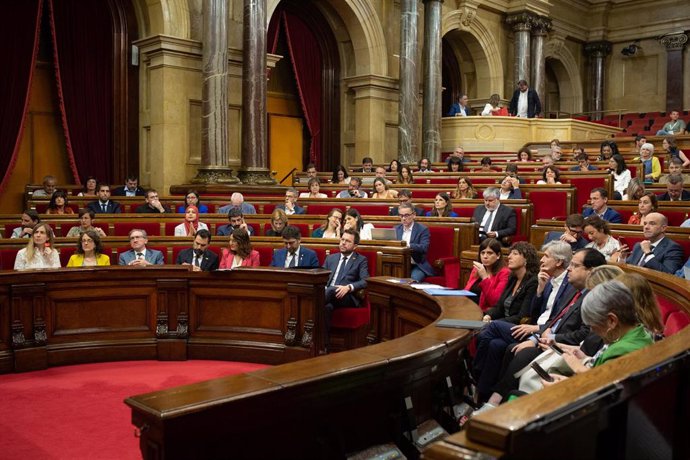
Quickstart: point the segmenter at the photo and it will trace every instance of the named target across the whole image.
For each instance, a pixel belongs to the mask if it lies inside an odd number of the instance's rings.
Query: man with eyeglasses
[[[411,199],[412,201],[412,192],[408,189],[401,189],[398,194],[398,199],[400,204],[407,203],[412,204]],[[424,208],[415,207],[413,204],[414,211],[417,216],[424,216]],[[399,208],[394,206],[390,208],[389,215],[391,216],[398,216]]]
[[[426,257],[430,242],[430,233],[427,227],[419,223],[415,223],[415,219],[416,215],[413,206],[409,203],[401,203],[398,209],[398,214],[401,220],[401,224],[395,226],[396,238],[399,240],[406,241],[411,250],[412,261],[411,278],[418,282],[423,281],[426,277],[435,275],[434,270],[426,259]]]
[[[148,239],[146,231],[142,229],[132,229],[129,233],[129,238],[131,249],[119,255],[119,265],[138,266],[140,267],[152,265],[164,265],[164,258],[162,252],[147,248]]]
[[[544,242],[544,246],[550,242],[559,240],[570,244],[573,251],[584,248],[589,242],[583,237],[584,219],[581,214],[571,214],[566,219],[563,232],[552,231],[547,233]]]
[[[474,222],[478,223],[479,236],[479,240],[482,241],[487,238],[496,238],[504,245],[509,247],[511,238],[517,231],[517,218],[515,210],[510,207],[500,203],[500,189],[493,187],[489,187],[483,191],[484,204],[476,207],[473,213],[473,218]]]

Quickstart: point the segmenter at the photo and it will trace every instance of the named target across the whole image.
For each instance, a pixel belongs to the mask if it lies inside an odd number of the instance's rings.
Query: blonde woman
[[[500,106],[500,96],[497,94],[492,94],[488,102],[481,113],[481,116],[494,116],[498,115],[501,109]]]
[[[52,247],[54,242],[54,234],[52,229],[47,223],[40,223],[34,227],[31,238],[25,248],[18,251],[15,260],[14,269],[18,271],[40,269],[61,268],[58,252]]]

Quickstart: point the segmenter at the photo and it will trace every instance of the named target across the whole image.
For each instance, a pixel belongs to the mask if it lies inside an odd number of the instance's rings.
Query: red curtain
[[[3,4],[3,13],[0,17],[0,47],[0,61],[3,67],[0,73],[0,126],[0,170],[5,171],[0,186],[0,194],[4,191],[15,164],[28,108],[31,84],[38,48],[42,0],[23,0]]]
[[[311,138],[309,153],[310,161],[318,166],[321,158],[322,89],[322,79],[323,65],[321,51],[314,35],[309,28],[297,15],[283,11],[283,21],[285,34],[298,89],[301,104]]]
[[[51,27],[59,105],[71,168],[76,184],[81,183],[80,176],[92,175],[103,181],[112,182],[113,120],[113,84],[114,38],[113,21],[105,2],[76,0],[48,0],[51,10]]]

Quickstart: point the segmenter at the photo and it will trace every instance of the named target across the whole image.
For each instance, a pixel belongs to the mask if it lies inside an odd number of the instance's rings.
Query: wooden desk
[[[324,348],[320,326],[323,322],[324,289],[330,272],[322,269],[296,270],[257,268],[207,273],[189,271],[187,267],[167,266],[140,269],[116,266],[23,272],[0,272],[0,372],[26,371],[61,365],[103,361],[143,359],[175,360],[196,359],[221,359],[279,364],[315,356]]]
[[[218,379],[128,398],[126,402],[132,409],[132,421],[141,431],[141,448],[144,459],[165,458],[337,458],[381,442],[396,441],[405,423],[404,399],[409,396],[414,406],[414,418],[418,423],[437,415],[442,405],[440,387],[448,376],[456,382],[460,375],[458,353],[467,343],[471,335],[467,330],[437,328],[431,324],[439,317],[480,320],[481,313],[476,305],[464,298],[432,297],[408,287],[387,282],[383,277],[369,280],[369,293],[377,336],[386,341],[368,347],[283,365],[241,375]]]

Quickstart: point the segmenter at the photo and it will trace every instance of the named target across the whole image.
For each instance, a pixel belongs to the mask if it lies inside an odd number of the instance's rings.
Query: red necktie
[[[569,304],[563,309],[561,311],[551,322],[548,327],[550,328],[554,326],[567,312],[573,304],[577,302],[577,301],[581,295],[581,291],[578,291],[574,296]]]

